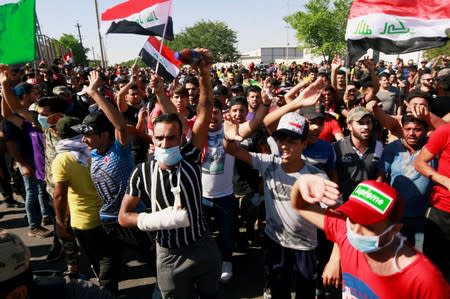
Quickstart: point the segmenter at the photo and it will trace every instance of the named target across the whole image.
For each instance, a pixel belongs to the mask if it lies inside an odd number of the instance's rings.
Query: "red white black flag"
[[[158,74],[166,80],[171,81],[178,75],[180,66],[180,62],[174,57],[174,52],[169,48],[163,44],[162,49],[160,54],[159,50],[161,46],[161,41],[158,37],[150,36],[144,45],[139,55],[146,64],[154,70],[156,70],[156,66],[159,60]]]
[[[65,54],[63,55],[63,59],[64,63],[69,64],[73,63],[73,54],[72,49],[69,48]]]
[[[173,29],[173,24],[171,16],[171,4],[172,0],[128,0],[104,11],[101,16],[102,23],[101,28],[102,33],[127,33],[145,35],[163,36],[164,30],[164,26],[167,24],[164,38],[168,40],[174,40]]]
[[[447,33],[450,27],[450,0],[392,0],[388,1],[382,0],[354,0],[349,15],[346,32],[346,37],[349,55],[349,63],[352,63],[364,55],[369,48],[388,54],[408,53],[424,49],[438,47],[444,45],[448,39]]]

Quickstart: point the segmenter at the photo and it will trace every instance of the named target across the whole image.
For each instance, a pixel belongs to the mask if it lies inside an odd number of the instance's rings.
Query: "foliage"
[[[177,51],[186,48],[206,48],[211,50],[214,56],[214,60],[217,62],[236,62],[239,57],[239,54],[236,48],[237,38],[236,32],[230,29],[225,23],[216,21],[206,21],[202,20],[190,27],[186,27],[183,31],[175,35],[174,41],[168,42],[168,45],[172,50]]]
[[[130,67],[136,62],[137,67],[141,68],[145,68],[148,67],[142,60],[140,57],[137,60],[135,59],[130,60],[120,63],[120,65]]]
[[[288,16],[284,19],[296,32],[297,38],[303,47],[310,48],[313,54],[321,55],[326,59],[331,60],[334,55],[339,54],[343,54],[346,48],[345,39],[345,35],[347,19],[352,0],[310,0],[305,5],[305,11],[300,11]]]
[[[450,42],[446,41],[448,42],[443,46],[441,47],[428,49],[424,51],[424,56],[429,60],[436,57],[440,55],[449,55],[450,53]]]
[[[87,65],[87,57],[86,55],[88,51],[89,53],[89,49],[85,48],[83,48],[79,41],[73,35],[64,33],[61,37],[60,36],[59,42],[64,45],[66,49],[67,49],[71,48],[74,56],[74,63]],[[62,56],[66,53],[59,53],[61,57]]]

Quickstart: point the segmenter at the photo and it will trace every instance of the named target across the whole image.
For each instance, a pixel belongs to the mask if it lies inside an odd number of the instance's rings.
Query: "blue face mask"
[[[350,221],[347,217],[347,238],[352,246],[357,250],[364,253],[370,253],[375,252],[389,245],[393,241],[395,236],[392,237],[391,241],[384,245],[380,247],[379,244],[380,238],[394,227],[394,225],[389,226],[384,232],[379,235],[375,236],[366,236],[355,233],[352,229],[350,225]]]
[[[42,129],[48,129],[50,127],[48,123],[48,116],[43,116],[39,114],[38,115],[37,119]]]
[[[182,159],[182,155],[181,155],[179,146],[175,146],[173,147],[168,148],[164,148],[156,147],[155,149],[154,156],[156,160],[160,163],[171,166],[175,165],[177,163]]]

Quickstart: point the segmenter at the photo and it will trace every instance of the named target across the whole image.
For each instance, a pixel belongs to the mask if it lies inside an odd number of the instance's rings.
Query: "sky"
[[[284,17],[303,9],[306,0],[223,0],[219,1],[211,0],[172,0],[172,15],[175,34],[180,33],[184,28],[193,26],[200,21],[220,21],[225,23],[229,28],[237,33],[237,48],[241,53],[264,47],[276,47],[297,46],[297,41],[295,37],[295,31],[283,21]],[[94,0],[36,0],[36,11],[42,34],[58,39],[64,34],[73,34],[78,40],[78,30],[75,24],[79,23],[83,46],[91,50],[88,54],[88,59],[100,59],[100,51]],[[106,57],[109,65],[133,59],[137,57],[147,37],[129,34],[108,34],[104,38]],[[97,0],[99,15],[107,9],[125,0]]]

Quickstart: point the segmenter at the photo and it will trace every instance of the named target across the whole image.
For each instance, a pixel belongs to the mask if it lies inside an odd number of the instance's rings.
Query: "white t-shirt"
[[[322,171],[305,161],[305,166],[297,172],[293,173],[287,173],[282,169],[280,157],[266,154],[250,153],[252,157],[252,164],[254,168],[258,170],[263,177],[264,185],[264,196],[266,212],[266,225],[265,232],[273,241],[284,247],[299,250],[313,250],[317,245],[317,236],[316,227],[301,217],[291,206],[290,195],[292,186],[299,177],[303,174],[318,174],[327,177]]]
[[[234,164],[235,158],[224,151],[223,143],[224,131],[223,133],[223,126],[219,131],[213,132],[208,132],[208,142],[207,149],[202,166],[202,185],[203,189],[202,196],[208,198],[217,198],[227,196],[233,194],[233,180]]]

